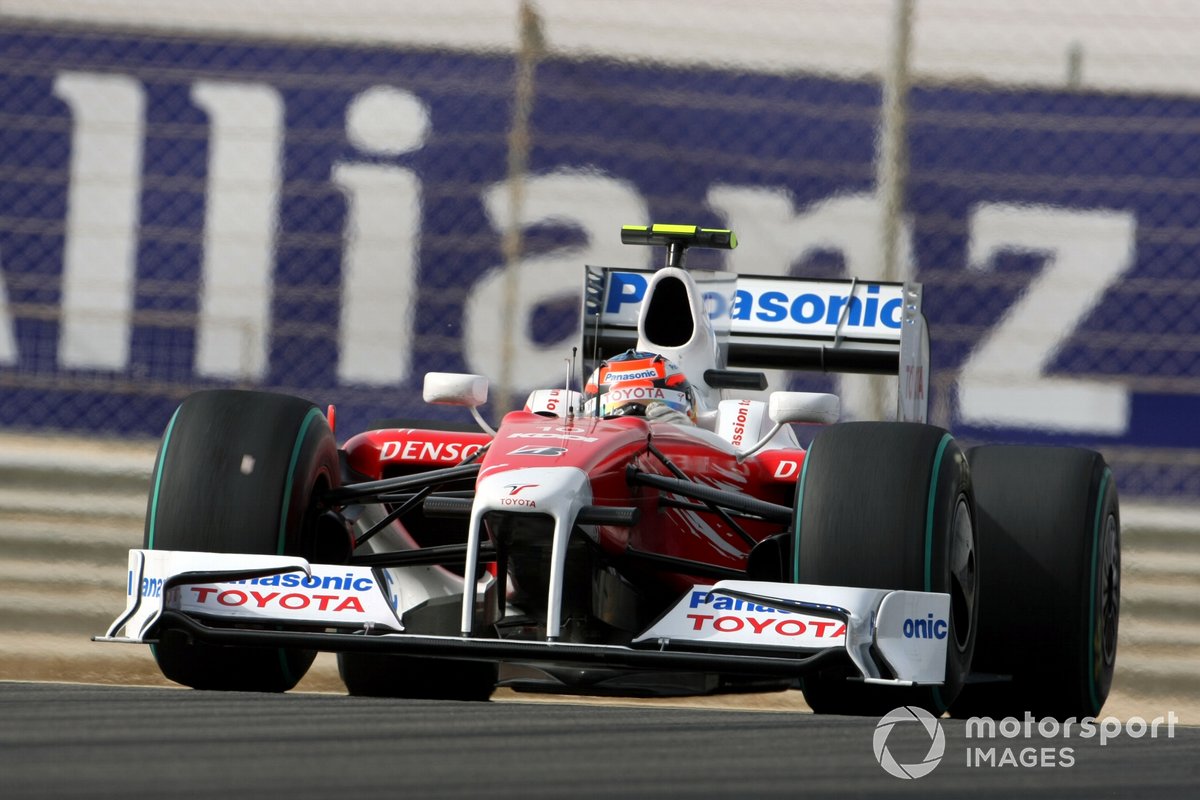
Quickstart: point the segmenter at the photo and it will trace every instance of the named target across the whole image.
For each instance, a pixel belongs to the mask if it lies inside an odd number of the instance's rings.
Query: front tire
[[[334,437],[322,413],[310,402],[290,396],[251,391],[215,390],[192,394],[180,405],[164,433],[156,461],[144,535],[145,549],[300,556],[312,559],[318,545],[319,518],[313,506],[316,495],[340,484],[339,462]],[[158,666],[167,679],[198,689],[280,692],[293,688],[313,662],[315,651],[275,648],[219,646],[193,641],[181,631],[166,629],[153,649]]]
[[[976,447],[967,453],[976,484],[983,555],[989,569],[981,586],[980,637],[974,669],[983,676],[1002,679],[969,684],[951,710],[954,716],[1020,717],[1027,711],[1038,717],[1079,718],[1098,715],[1108,695],[1115,666],[1120,593],[1120,526],[1118,494],[1109,468],[1100,454],[1086,449],[1000,445]]]
[[[945,681],[942,686],[896,687],[865,684],[847,679],[846,672],[825,672],[804,678],[805,699],[816,713],[880,715],[900,705],[918,705],[940,716],[961,689],[971,665],[977,626],[976,592],[978,568],[971,473],[960,449],[948,432],[933,426],[913,423],[863,422],[838,424],[820,431],[807,453],[797,490],[795,535],[793,544],[794,576],[798,583],[949,593],[951,600]]]

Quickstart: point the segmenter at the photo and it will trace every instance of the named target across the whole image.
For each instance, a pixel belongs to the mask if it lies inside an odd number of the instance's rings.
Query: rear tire
[[[1109,469],[1100,453],[1074,448],[1011,446],[983,446],[969,450],[968,457],[976,483],[982,555],[989,567],[981,587],[979,644],[973,670],[988,675],[1012,676],[1011,681],[970,683],[951,708],[953,716],[1021,717],[1027,711],[1037,717],[1076,718],[1098,715],[1108,694],[1115,665],[1120,596],[1120,524],[1117,491]]]
[[[915,423],[863,422],[838,424],[820,431],[808,451],[797,487],[795,539],[793,544],[794,576],[798,583],[949,593],[951,600],[945,683],[938,687],[892,687],[847,680],[845,671],[822,672],[803,679],[804,698],[816,713],[879,716],[898,706],[917,705],[939,716],[960,690],[970,668],[976,637],[978,568],[971,475],[965,457],[949,433],[937,427]]]
[[[323,414],[310,402],[290,396],[250,391],[216,390],[192,394],[180,405],[164,433],[155,468],[144,536],[144,548],[184,551],[286,555],[314,558],[320,525],[313,501],[318,493],[341,484],[336,443]],[[256,647],[227,647],[195,642],[181,631],[167,629],[153,649],[158,666],[167,679],[198,689],[280,692],[289,690],[302,678],[314,659],[315,651]]]

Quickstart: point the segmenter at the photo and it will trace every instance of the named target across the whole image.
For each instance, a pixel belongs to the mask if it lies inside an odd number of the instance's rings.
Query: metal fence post
[[[908,168],[907,127],[907,108],[909,81],[909,61],[914,0],[894,0],[888,53],[881,81],[880,123],[876,161],[878,198],[882,205],[881,224],[882,280],[896,282],[905,280],[909,265],[901,263],[900,237],[902,233]],[[889,403],[891,378],[875,377],[871,379],[871,407],[873,419],[885,419],[895,414]]]
[[[524,186],[532,143],[530,121],[534,100],[537,63],[543,52],[541,23],[536,10],[530,0],[522,0],[519,11],[519,40],[516,58],[512,122],[508,137],[507,178],[509,217],[502,238],[501,246],[505,264],[504,301],[501,313],[505,315],[499,372],[500,378],[493,402],[497,419],[514,408],[513,368],[515,356],[513,311],[516,307],[520,291],[517,264],[523,252],[522,215],[524,199]]]

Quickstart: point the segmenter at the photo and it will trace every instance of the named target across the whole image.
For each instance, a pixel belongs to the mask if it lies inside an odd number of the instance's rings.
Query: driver
[[[663,421],[696,423],[695,397],[692,386],[677,365],[658,354],[630,349],[626,352],[601,363],[588,380],[584,389],[584,412],[605,418],[624,416],[641,416]]]

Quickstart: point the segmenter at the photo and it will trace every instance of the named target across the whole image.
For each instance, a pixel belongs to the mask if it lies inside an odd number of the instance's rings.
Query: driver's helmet
[[[584,388],[585,412],[599,417],[640,416],[671,418],[680,421],[696,422],[695,399],[692,387],[678,366],[660,354],[631,350],[605,361],[591,375]]]

